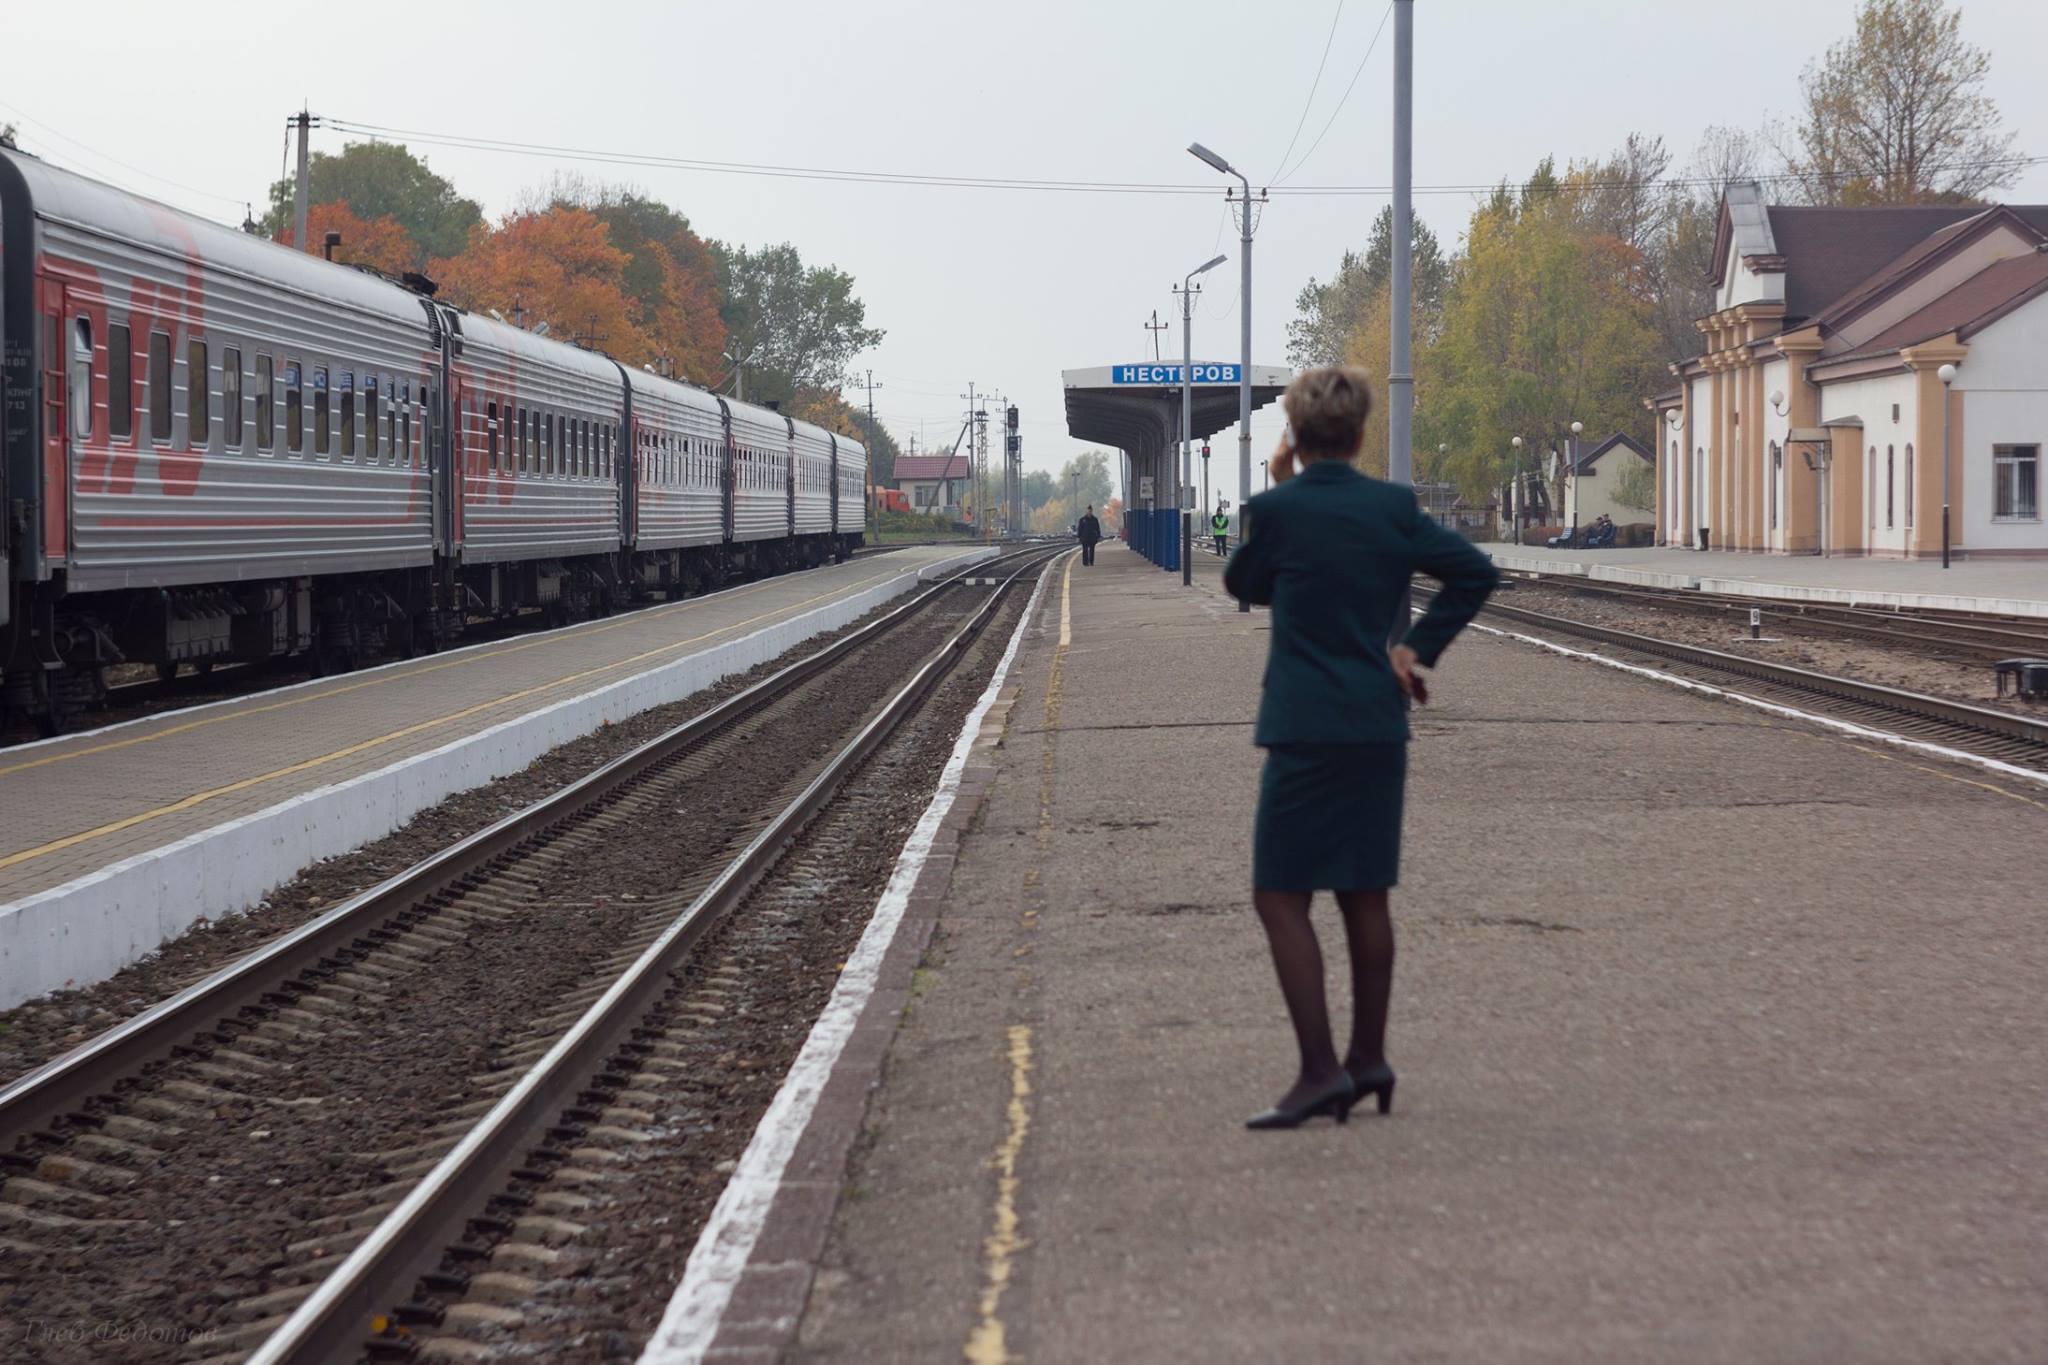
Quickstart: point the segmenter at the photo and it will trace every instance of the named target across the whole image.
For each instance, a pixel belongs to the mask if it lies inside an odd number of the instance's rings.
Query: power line
[[[1284,168],[1297,142],[1302,128],[1310,111],[1324,71],[1344,6],[1344,0],[1338,0],[1333,18],[1311,87],[1304,101],[1304,106],[1295,130],[1286,149],[1278,160],[1277,175],[1278,169]],[[1275,177],[1268,177],[1270,183]]]
[[[1211,195],[1217,192],[1212,184],[1123,181],[1075,181],[1009,177],[983,177],[709,161],[434,133],[328,118],[329,127],[374,138],[402,137],[427,145],[519,155],[744,176],[937,188],[1116,194]],[[1720,177],[1673,177],[1649,180],[1603,179],[1577,181],[1571,188],[1718,187],[1726,182]],[[1389,196],[1391,185],[1327,184],[1272,189],[1272,194],[1299,196]],[[1499,188],[1526,189],[1531,182],[1498,181],[1416,185],[1416,194],[1459,195],[1488,194]],[[2023,168],[2048,162],[2048,156],[2020,156],[1951,164],[1935,170]],[[1856,172],[1786,172],[1742,177],[1760,182],[1791,182],[1858,178]],[[1341,102],[1315,143],[1287,176],[1299,170],[1320,144],[1343,107]]]
[[[41,129],[44,133],[84,152],[95,158],[150,180],[203,198],[231,204],[242,204],[243,199],[199,189],[161,176],[117,159],[75,139],[34,117],[7,101],[0,100],[0,107],[8,110],[24,122]]]
[[[1374,35],[1330,117],[1309,149],[1295,165],[1273,182],[1276,187],[1290,177],[1310,160],[1341,112],[1372,54],[1393,10],[1393,0],[1389,4]]]

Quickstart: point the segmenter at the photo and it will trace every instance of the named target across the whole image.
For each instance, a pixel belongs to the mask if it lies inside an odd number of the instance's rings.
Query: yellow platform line
[[[475,650],[462,656],[402,669],[321,690],[247,707],[225,708],[217,713],[177,722],[164,728],[0,766],[0,777],[167,739],[185,733],[292,708],[451,669],[502,659],[523,651],[566,642],[581,641],[645,621],[645,613],[634,613],[618,620],[571,631],[554,631],[500,648]],[[744,586],[722,595],[727,599],[757,592],[776,585],[777,579]],[[886,573],[855,581],[848,590],[853,592],[891,575]],[[678,604],[684,608],[705,605],[699,602]]]
[[[544,692],[638,664],[842,594],[836,589],[705,633],[585,670],[546,681],[444,715],[419,722],[260,774],[190,794],[172,802],[84,831],[0,857],[0,870],[12,867],[199,806],[205,802],[303,772],[440,727]],[[852,585],[856,591],[876,578]]]

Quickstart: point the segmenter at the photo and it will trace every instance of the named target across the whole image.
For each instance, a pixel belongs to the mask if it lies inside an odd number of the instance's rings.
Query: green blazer
[[[1407,704],[1389,664],[1387,645],[1411,575],[1419,570],[1443,583],[1427,611],[1401,637],[1431,667],[1496,587],[1499,576],[1487,556],[1422,512],[1411,488],[1368,478],[1340,459],[1308,462],[1299,476],[1248,501],[1248,537],[1227,563],[1225,587],[1243,602],[1272,606],[1269,654],[1254,740],[1259,745],[1398,742],[1408,739]]]

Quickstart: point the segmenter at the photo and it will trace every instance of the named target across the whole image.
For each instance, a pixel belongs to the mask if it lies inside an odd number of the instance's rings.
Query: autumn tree
[[[1418,445],[1433,435],[1452,447],[1447,470],[1467,497],[1481,497],[1507,480],[1511,436],[1523,436],[1525,462],[1558,444],[1574,419],[1591,431],[1637,431],[1646,422],[1640,400],[1665,378],[1651,308],[1641,283],[1642,255],[1611,235],[1588,235],[1580,225],[1571,185],[1546,164],[1519,195],[1504,187],[1475,213],[1446,305],[1441,336],[1421,359],[1418,407]]]
[[[483,220],[478,204],[457,194],[452,183],[434,173],[401,143],[349,143],[339,155],[315,152],[309,162],[309,202],[341,202],[362,221],[374,222],[388,216],[396,220],[420,249],[420,258],[407,266],[412,269],[429,257],[452,257],[465,249],[471,229]],[[270,185],[269,209],[261,225],[266,235],[280,241],[293,225],[296,181],[287,177]]]
[[[1820,61],[1808,66],[1801,77],[1802,108],[1797,117],[1786,161],[1809,202],[1824,204],[1911,204],[1970,203],[2014,182],[2021,169],[1994,102],[1982,91],[1991,63],[1987,52],[1962,40],[1959,11],[1938,0],[1863,0],[1852,35],[1831,46]]]
[[[419,247],[396,219],[387,215],[369,223],[359,217],[344,202],[337,201],[310,205],[308,212],[308,235],[315,253],[323,252],[327,232],[339,233],[340,242],[332,258],[341,263],[363,265],[395,276],[414,269],[419,264]],[[276,239],[287,246],[296,246],[293,232],[288,228]]]
[[[471,231],[468,247],[459,256],[434,260],[431,271],[449,300],[476,311],[489,311],[529,328],[545,323],[550,334],[563,341],[581,340],[635,365],[652,363],[655,345],[639,327],[624,283],[628,255],[611,244],[605,224],[589,211],[569,206],[511,214],[496,227],[480,224]]]
[[[1378,293],[1388,288],[1392,271],[1393,216],[1390,205],[1375,218],[1364,253],[1346,251],[1335,274],[1326,283],[1311,278],[1296,298],[1297,317],[1287,324],[1288,358],[1297,369],[1340,363]],[[1413,219],[1413,276],[1417,318],[1425,324],[1417,334],[1425,343],[1441,313],[1450,270],[1435,236],[1426,223]]]
[[[865,326],[865,305],[853,292],[853,277],[833,267],[806,267],[795,247],[787,243],[755,250],[724,244],[712,245],[717,281],[723,296],[721,315],[727,328],[727,351],[744,363],[748,398],[787,400],[803,389],[837,390],[854,356],[880,343],[884,331]]]

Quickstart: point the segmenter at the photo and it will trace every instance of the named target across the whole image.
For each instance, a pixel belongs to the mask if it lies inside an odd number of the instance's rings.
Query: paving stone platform
[[[2038,1057],[2048,1018],[2039,848],[2048,831],[2048,790],[1896,753],[1481,634],[1451,648],[1417,723],[1390,1049],[1402,1080],[1394,1114],[1280,1134],[1240,1128],[1289,1081],[1293,1048],[1246,888],[1258,755],[1249,742],[1267,616],[1234,611],[1207,560],[1194,589],[1109,544],[1046,604],[1024,652],[979,817],[962,833],[934,933],[874,1089],[821,1255],[779,1268],[783,1292],[711,1358],[813,1360],[1911,1361],[2039,1359],[2048,1317],[2048,1072]],[[1318,905],[1327,950],[1342,952],[1334,912]],[[1349,1007],[1331,959],[1339,1028]]]

